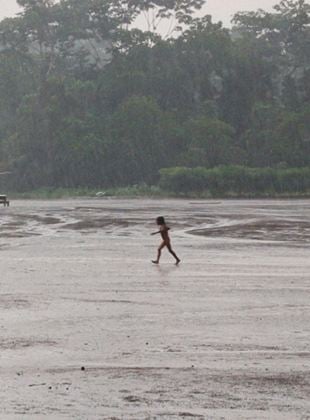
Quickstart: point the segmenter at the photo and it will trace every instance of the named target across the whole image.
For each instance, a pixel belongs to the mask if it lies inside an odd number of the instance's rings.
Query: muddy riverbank
[[[13,201],[10,208],[0,208],[0,321],[1,418],[6,419],[187,419],[310,419],[310,280],[310,200],[216,200],[123,200],[102,198],[89,200]],[[152,266],[150,260],[155,256],[159,238],[150,236],[154,228],[154,219],[159,215],[165,215],[171,227],[172,243],[183,262],[176,267],[168,253],[164,253],[161,266]]]

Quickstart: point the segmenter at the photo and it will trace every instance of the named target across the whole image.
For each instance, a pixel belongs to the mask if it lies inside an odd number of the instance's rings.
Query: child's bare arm
[[[151,233],[151,235],[155,235],[161,233],[161,231],[159,231]]]

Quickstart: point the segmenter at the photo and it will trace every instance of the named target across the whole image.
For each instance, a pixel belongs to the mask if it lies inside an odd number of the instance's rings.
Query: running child
[[[157,259],[151,261],[155,264],[159,264],[159,261],[161,256],[161,252],[164,247],[168,247],[167,248],[171,255],[172,254],[176,261],[176,265],[180,264],[180,260],[172,249],[171,244],[170,238],[168,232],[170,229],[166,224],[164,218],[165,217],[157,217],[156,222],[159,227],[159,231],[152,233],[151,235],[161,234],[161,236],[163,240],[161,244],[158,249],[158,252]]]

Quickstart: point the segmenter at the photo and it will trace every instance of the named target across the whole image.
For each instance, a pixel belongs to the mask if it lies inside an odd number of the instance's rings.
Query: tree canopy
[[[17,0],[22,9],[18,16],[0,21],[0,167],[11,171],[11,188],[23,190],[41,187],[103,187],[158,183],[160,169],[177,166],[214,168],[219,165],[242,165],[252,167],[304,167],[310,165],[310,6],[305,0],[283,0],[270,12],[261,11],[236,13],[231,29],[224,28],[220,22],[213,23],[211,16],[197,17],[195,12],[203,6],[204,0]],[[173,29],[168,36],[157,31],[161,19],[171,19]],[[135,27],[136,18],[143,14],[148,24],[145,31]]]

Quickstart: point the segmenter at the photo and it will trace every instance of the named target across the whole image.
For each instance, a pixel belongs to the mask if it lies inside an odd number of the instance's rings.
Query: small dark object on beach
[[[83,365],[81,368],[81,371],[85,371],[85,367]]]

